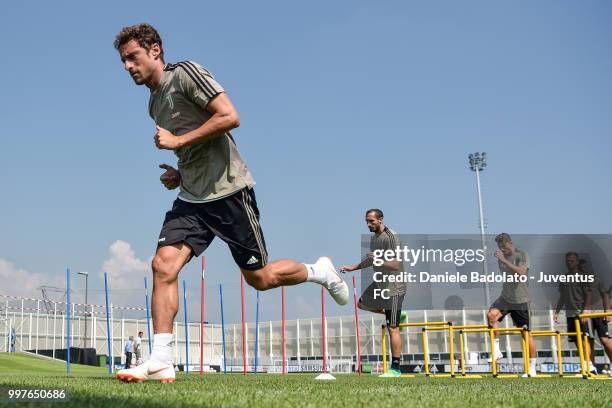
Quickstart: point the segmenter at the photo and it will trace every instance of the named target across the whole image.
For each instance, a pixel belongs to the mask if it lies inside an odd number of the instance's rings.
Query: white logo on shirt
[[[253,256],[247,261],[247,265],[251,265],[256,263],[259,262],[257,258]]]

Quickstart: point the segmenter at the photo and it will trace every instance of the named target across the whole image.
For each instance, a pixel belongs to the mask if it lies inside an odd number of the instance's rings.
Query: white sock
[[[307,269],[308,273],[307,281],[313,282],[324,285],[327,281],[327,274],[326,270],[316,263],[314,264],[308,264],[304,263],[304,265]]]
[[[172,333],[161,333],[157,334],[154,334],[152,353],[150,359],[155,360],[161,362],[165,364],[173,364],[172,351],[172,345],[173,337]]]
[[[530,366],[530,370],[535,371],[536,371],[537,358],[530,358],[529,361]]]
[[[494,342],[495,354],[499,354],[501,353],[500,344],[500,340],[501,339],[497,338],[493,340],[495,341]]]

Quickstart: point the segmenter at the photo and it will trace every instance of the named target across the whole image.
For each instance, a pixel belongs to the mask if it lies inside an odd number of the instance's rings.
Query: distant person
[[[142,340],[143,332],[139,331],[137,336],[134,341],[134,350],[136,361],[136,365],[140,365],[142,362]]]
[[[406,313],[401,310],[407,284],[398,282],[374,282],[364,290],[359,302],[359,308],[370,312],[384,314],[386,318],[386,324],[391,341],[391,348],[392,358],[391,367],[387,372],[380,377],[401,377],[400,365],[402,346],[399,324],[406,320]],[[370,251],[367,257],[358,264],[343,266],[339,269],[344,272],[355,271],[373,266],[374,272],[381,272],[383,276],[401,275],[403,271],[401,260],[384,261],[380,266],[374,265],[374,251],[381,250],[394,250],[401,245],[398,235],[384,224],[384,213],[379,209],[369,209],[364,216],[368,228],[372,233],[370,241]],[[375,298],[375,289],[388,290],[388,299],[380,298]]]
[[[575,332],[576,328],[575,319],[579,314],[590,313],[590,305],[592,301],[593,291],[592,284],[584,282],[561,282],[559,285],[559,296],[553,317],[555,323],[559,323],[559,314],[561,310],[565,310],[567,327],[567,332]],[[582,273],[579,267],[579,255],[575,252],[569,252],[565,254],[566,275],[578,275]],[[587,319],[580,319],[580,327],[583,334],[590,338],[591,337]],[[574,343],[579,347],[575,336],[568,336],[568,341]],[[586,350],[590,353],[590,342],[584,345]],[[595,367],[591,365],[591,371],[595,373]]]
[[[608,312],[609,308],[609,294],[604,285],[603,281],[597,277],[586,259],[579,259],[578,270],[584,275],[594,275],[594,280],[591,286],[592,295],[590,305],[587,307],[594,313]],[[612,361],[612,340],[611,342],[608,326],[608,317],[607,317],[590,318],[593,332],[593,336],[589,337],[590,355],[591,361],[596,373],[595,360],[595,332],[609,360]],[[609,370],[605,370],[604,374],[612,375]]]
[[[125,346],[125,354],[126,356],[125,369],[129,369],[131,365],[134,349],[134,338],[133,336],[129,336],[129,338]]]
[[[512,282],[504,281],[501,294],[491,305],[487,315],[489,326],[497,329],[500,323],[509,313],[516,327],[530,329],[530,298],[526,282]],[[494,237],[498,247],[495,253],[500,271],[510,275],[528,275],[530,267],[528,252],[515,247],[509,234],[502,233]],[[536,349],[532,336],[528,335],[529,358],[529,372],[522,377],[537,377],[536,367],[537,361]],[[503,354],[500,349],[499,333],[495,332],[494,337],[495,359],[503,358]]]

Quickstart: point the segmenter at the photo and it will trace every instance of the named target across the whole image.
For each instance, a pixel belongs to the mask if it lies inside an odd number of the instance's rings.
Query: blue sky
[[[3,91],[0,100],[4,178],[0,208],[0,270],[2,294],[32,295],[39,284],[61,284],[65,268],[90,271],[92,296],[99,296],[102,286],[101,271],[110,267],[115,304],[142,305],[142,283],[164,215],[176,195],[160,185],[158,163],[177,163],[171,152],[156,150],[151,140],[155,128],[147,113],[148,89],[135,86],[123,69],[111,42],[122,26],[147,21],[161,32],[167,61],[194,60],[209,68],[227,91],[240,113],[242,126],[234,133],[240,149],[254,175],[264,231],[271,258],[290,257],[310,262],[323,254],[331,255],[338,265],[358,261],[360,234],[367,232],[362,213],[371,206],[384,209],[388,225],[402,233],[470,233],[478,231],[474,175],[467,168],[467,153],[486,150],[490,163],[482,177],[488,232],[543,233],[611,233],[610,149],[612,128],[612,27],[612,4],[606,1],[430,2],[253,2],[108,2],[92,5],[77,1],[52,2],[8,2],[0,15]],[[225,245],[217,240],[207,252],[209,285],[226,284],[228,321],[239,320],[239,276]],[[309,317],[318,315],[318,286],[304,285],[288,289],[288,317]],[[262,319],[279,319],[279,290],[262,294]],[[192,289],[194,304],[198,290],[198,262],[191,262],[181,275]],[[216,291],[206,301],[212,322],[218,319]],[[351,310],[330,305],[330,314],[350,314]],[[248,288],[250,314],[255,291]]]

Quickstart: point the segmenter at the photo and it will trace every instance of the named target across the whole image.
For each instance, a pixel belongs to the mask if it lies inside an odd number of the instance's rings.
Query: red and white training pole
[[[243,366],[243,375],[246,376],[246,329],[245,322],[244,299],[244,277],[241,272],[241,309],[242,326],[242,330]]]
[[[360,342],[359,320],[358,313],[358,306],[356,286],[356,278],[354,274],[352,280],[353,286],[354,298],[355,320],[356,329],[357,345],[357,365],[358,375],[361,376],[361,365]]]
[[[282,375],[286,375],[286,353],[285,330],[285,288],[281,286],[281,296],[282,324]]]
[[[204,298],[205,290],[205,258],[203,255],[201,258],[201,307],[200,330],[200,373],[201,377],[203,374],[204,352],[203,353],[204,335],[204,330],[205,302]]]
[[[326,336],[325,305],[324,298],[325,293],[325,289],[323,286],[321,289],[321,320],[322,340],[323,362],[323,373],[316,377],[317,380],[335,380],[335,377],[327,372],[327,356],[326,341],[327,337]]]

